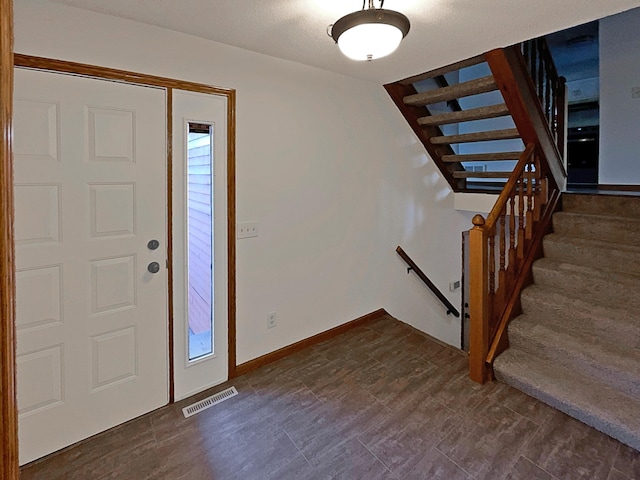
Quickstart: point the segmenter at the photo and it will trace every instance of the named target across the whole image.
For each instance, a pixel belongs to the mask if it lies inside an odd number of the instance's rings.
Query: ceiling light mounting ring
[[[410,23],[407,17],[401,13],[383,8],[384,0],[380,0],[380,8],[375,8],[373,0],[369,0],[369,8],[364,8],[366,0],[364,0],[362,10],[346,15],[327,28],[327,32],[338,45],[341,51],[348,57],[355,60],[370,60],[383,57],[393,52],[408,33],[410,28]]]

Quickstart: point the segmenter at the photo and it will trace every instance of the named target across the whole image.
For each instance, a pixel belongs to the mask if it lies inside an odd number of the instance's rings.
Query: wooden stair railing
[[[565,78],[558,75],[552,55],[545,38],[538,38],[520,43],[520,49],[529,70],[530,78],[534,81],[536,92],[551,131],[556,140],[557,146],[562,158],[566,158],[565,148],[566,144],[566,123],[567,115]]]
[[[518,311],[520,290],[528,283],[532,261],[539,255],[542,236],[549,226],[551,215],[556,207],[560,193],[552,171],[540,148],[533,143],[528,143],[506,185],[486,220],[479,214],[473,218],[474,227],[469,232],[470,270],[470,330],[469,375],[472,380],[482,384],[491,379],[491,364],[496,355],[509,346],[505,334],[507,324]]]
[[[491,379],[493,358],[508,346],[506,331],[507,324],[520,310],[520,291],[530,282],[532,261],[541,255],[542,237],[549,227],[551,216],[566,185],[566,121],[567,109],[565,80],[558,75],[549,49],[544,39],[535,39],[518,45],[494,50],[482,55],[393,83],[385,85],[387,91],[452,187],[454,191],[471,190],[487,183],[467,183],[474,179],[508,179],[496,204],[486,220],[478,214],[473,220],[474,226],[469,235],[470,253],[470,378],[481,383]],[[488,64],[491,75],[418,93],[413,84],[484,62]],[[505,103],[431,115],[427,106],[440,102],[489,92],[499,90]],[[510,115],[516,128],[444,135],[440,127],[445,125],[499,117]],[[455,153],[450,145],[519,139],[527,146],[523,153],[518,151],[466,154]],[[461,162],[518,160],[514,171],[467,171]]]
[[[525,145],[532,143],[539,146],[542,154],[547,160],[553,176],[560,190],[564,190],[566,183],[566,170],[564,165],[566,134],[566,89],[564,79],[557,75],[549,49],[540,47],[526,49],[518,45],[493,50],[485,54],[487,61],[519,133]],[[524,44],[547,45],[542,38]],[[527,51],[528,59],[524,58],[523,50]]]
[[[520,312],[520,292],[531,280],[531,267],[534,260],[542,255],[542,238],[549,229],[552,214],[566,185],[565,154],[566,89],[564,79],[557,75],[551,55],[544,39],[537,39],[520,45],[491,51],[485,57],[521,137],[527,146],[486,221],[481,215],[475,215],[469,235],[470,249],[470,340],[469,375],[472,380],[482,384],[492,378],[491,366],[496,356],[508,347],[507,326],[510,320]]]

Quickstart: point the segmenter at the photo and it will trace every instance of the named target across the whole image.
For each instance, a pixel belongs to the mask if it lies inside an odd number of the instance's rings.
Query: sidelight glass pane
[[[213,158],[212,153],[213,125],[189,123],[187,154],[187,184],[188,280],[188,348],[190,361],[198,359],[213,353],[213,192]]]

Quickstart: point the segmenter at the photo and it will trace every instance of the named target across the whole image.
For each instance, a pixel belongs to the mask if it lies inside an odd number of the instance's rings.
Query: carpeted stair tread
[[[577,265],[548,258],[542,258],[533,263],[533,275],[534,283],[553,289],[571,298],[588,299],[598,304],[613,307],[632,302],[640,295],[640,273],[622,273],[615,271],[605,270],[589,266]]]
[[[570,369],[581,376],[589,376],[636,398],[640,398],[640,350],[633,348],[623,348],[610,342],[606,339],[579,329],[568,333],[541,321],[537,315],[523,314],[516,319],[509,325],[509,339],[511,348],[522,350]]]
[[[582,213],[562,212],[558,212],[553,215],[552,221],[553,223],[553,229],[556,234],[562,234],[569,235],[573,237],[579,237],[605,241],[617,244],[623,244],[640,246],[640,218],[630,217],[616,217],[608,215],[599,215]]]
[[[494,371],[497,378],[589,425],[615,438],[637,450],[640,450],[640,401],[629,396],[593,379],[579,376],[569,369],[544,360],[518,349],[510,348],[498,357],[494,363]]]
[[[559,260],[577,265],[590,266],[604,270],[635,274],[638,270],[637,265],[640,265],[640,246],[615,243],[596,239],[571,236],[565,234],[553,233],[545,236],[543,240],[544,252],[546,258]]]
[[[528,315],[535,315],[541,323],[548,324],[562,331],[572,332],[582,330],[592,335],[598,335],[615,344],[619,344],[624,348],[640,348],[640,317],[634,304],[630,302],[613,307],[598,304],[588,299],[573,299],[556,291],[533,283],[522,292],[521,301],[523,310]]]
[[[563,204],[563,211],[567,212],[620,217],[640,218],[640,198],[622,195],[593,195],[574,193],[563,194],[562,200]]]
[[[520,300],[523,314],[512,320],[508,327],[509,348],[495,359],[493,367],[497,378],[618,439],[640,451],[640,314],[636,303],[640,293],[640,197],[616,195],[590,195],[581,193],[562,195],[562,211],[553,215],[553,232],[543,238],[544,257],[535,261],[532,268],[533,283],[522,291]]]

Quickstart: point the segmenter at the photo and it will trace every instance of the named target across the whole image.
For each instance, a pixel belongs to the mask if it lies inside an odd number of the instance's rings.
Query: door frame
[[[236,227],[235,144],[236,134],[236,90],[226,88],[92,65],[13,53],[12,22],[12,0],[0,0],[0,7],[9,14],[2,14],[0,45],[1,64],[0,73],[0,94],[2,109],[0,117],[0,327],[1,335],[0,356],[2,360],[0,409],[1,439],[3,444],[0,467],[0,476],[9,480],[17,480],[19,471],[17,448],[17,418],[15,348],[15,262],[13,254],[14,234],[13,230],[12,131],[13,67],[21,67],[52,72],[78,75],[93,78],[162,88],[166,90],[167,130],[167,213],[169,227],[167,232],[168,292],[169,403],[174,403],[173,341],[173,244],[171,224],[173,219],[172,204],[172,190],[173,90],[189,91],[227,97],[227,220],[228,294],[228,379],[237,377],[236,366]]]
[[[13,0],[0,0],[0,76],[0,441],[2,445],[2,451],[0,455],[0,477],[9,480],[19,480],[17,401],[16,395],[15,332],[15,276],[13,214],[12,111],[13,97]]]

